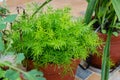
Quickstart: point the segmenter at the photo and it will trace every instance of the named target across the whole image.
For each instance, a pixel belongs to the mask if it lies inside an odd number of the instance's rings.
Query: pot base
[[[44,77],[48,80],[74,80],[75,79],[75,75],[78,65],[80,62],[80,60],[73,60],[71,65],[69,66],[72,68],[67,68],[67,70],[66,68],[67,72],[64,70],[62,70],[64,69],[55,65],[48,65],[48,66],[44,68],[40,68],[40,70],[44,73]],[[65,74],[65,72],[66,72],[66,73]]]

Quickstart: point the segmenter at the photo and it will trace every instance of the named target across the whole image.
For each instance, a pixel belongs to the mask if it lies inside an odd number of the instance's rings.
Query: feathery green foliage
[[[13,32],[12,33],[12,37],[14,42],[13,45],[15,51],[25,53],[26,58],[32,59],[36,62],[41,64],[39,65],[45,65],[49,63],[53,63],[59,65],[63,65],[70,64],[70,63],[73,58],[77,58],[86,59],[90,52],[93,52],[93,54],[96,50],[96,46],[98,46],[100,44],[98,36],[92,31],[91,27],[83,23],[84,22],[80,19],[73,19],[73,18],[70,14],[70,9],[68,8],[60,9],[56,9],[56,10],[51,7],[48,7],[46,11],[40,11],[42,12],[34,16],[34,18],[28,17],[23,19],[21,17],[18,19],[19,23],[15,23],[12,27]]]

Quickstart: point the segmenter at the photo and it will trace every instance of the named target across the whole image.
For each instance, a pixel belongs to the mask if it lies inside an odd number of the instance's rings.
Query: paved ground
[[[72,15],[77,17],[80,16],[84,16],[85,11],[87,6],[86,0],[54,0],[49,4],[56,8],[64,8],[62,7],[67,6],[71,7],[72,11],[71,12]],[[97,72],[96,73],[96,69],[92,68],[91,70],[91,68],[87,69],[87,73],[85,70],[81,70],[78,66],[78,69],[76,75],[76,79],[74,80],[100,80],[100,73],[98,69],[97,68]],[[34,1],[33,0],[11,0],[7,0],[8,7],[10,8],[11,12],[16,12],[16,7],[19,6],[24,6],[24,8],[26,4],[32,2]],[[118,67],[115,71],[110,74],[110,80],[120,80],[120,67]],[[46,0],[34,0],[35,1],[34,2],[41,3],[45,1]]]
[[[76,74],[76,79],[74,80],[101,80],[101,70],[100,69],[96,69],[96,68],[90,66],[87,70],[81,70],[81,69],[79,66],[77,71]],[[110,73],[110,75],[109,80],[120,80],[120,66],[119,66],[114,70]]]
[[[52,0],[54,1],[50,2],[50,6],[51,5],[55,8],[62,8],[66,6],[68,6],[72,9],[71,14],[72,12],[73,16],[78,16],[76,17],[83,15],[86,9],[87,4],[85,0],[73,0],[75,1],[71,0]],[[26,3],[33,2],[41,3],[45,1],[46,0],[7,0],[7,3],[10,8],[12,11],[13,12],[15,12],[17,6],[24,6]]]

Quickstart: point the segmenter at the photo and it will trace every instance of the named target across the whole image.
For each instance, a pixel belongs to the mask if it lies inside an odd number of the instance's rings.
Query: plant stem
[[[53,0],[46,0],[43,4],[39,6],[39,7],[32,15],[32,17],[43,7],[51,1]]]
[[[2,64],[11,68],[15,70],[24,74],[28,77],[32,79],[30,80],[34,80],[35,79],[28,74],[22,70],[9,64],[4,62],[0,61],[0,64]]]

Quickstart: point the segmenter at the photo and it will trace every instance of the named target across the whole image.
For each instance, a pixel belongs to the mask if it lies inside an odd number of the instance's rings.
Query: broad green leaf
[[[120,22],[120,0],[112,0],[112,3],[116,13],[119,19]]]
[[[106,34],[106,30],[102,30],[102,33],[105,34]]]
[[[2,30],[6,28],[6,24],[0,24],[0,30]]]
[[[6,77],[5,76],[5,71],[3,71],[0,67],[0,78]]]
[[[3,52],[4,50],[4,43],[2,39],[2,37],[0,37],[0,52]]]
[[[24,54],[22,53],[20,53],[16,55],[16,60],[15,58],[16,64],[21,64],[21,63],[25,58]]]
[[[28,72],[29,74],[34,76],[35,77],[37,75],[43,76],[43,73],[39,71],[35,70],[32,70]]]
[[[118,36],[118,32],[113,32],[112,34],[117,37]]]
[[[88,4],[87,9],[85,15],[85,21],[87,24],[91,21],[93,12],[95,7],[95,5],[98,0],[90,0]]]
[[[17,72],[13,70],[10,69],[6,71],[5,77],[9,79],[10,80],[17,80],[20,76],[19,77],[19,72]]]
[[[14,14],[6,16],[6,19],[5,17],[4,22],[13,22],[17,16],[17,14]]]
[[[43,73],[39,71],[35,70],[32,70],[27,73],[35,80],[45,80],[47,79],[43,78]],[[29,76],[29,78],[27,77],[29,80],[30,78]]]

